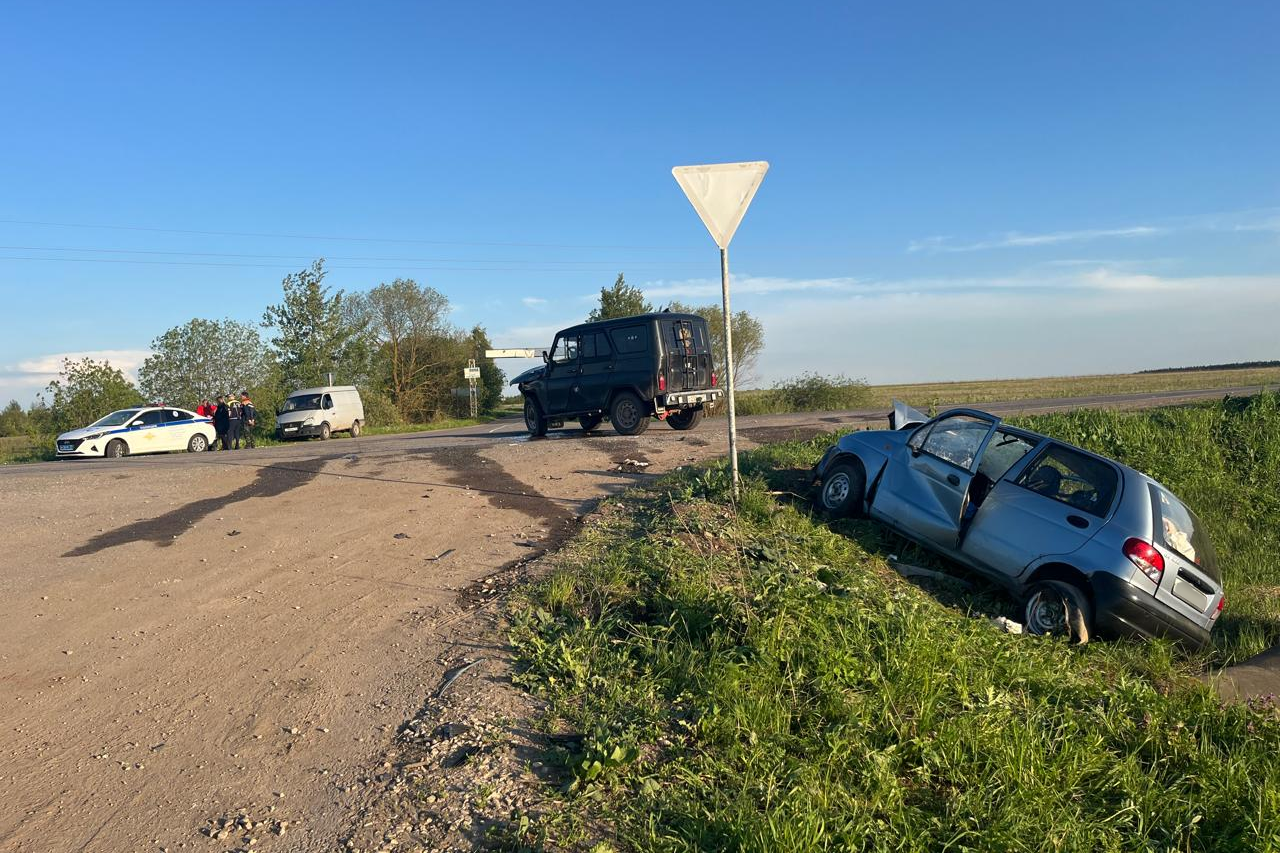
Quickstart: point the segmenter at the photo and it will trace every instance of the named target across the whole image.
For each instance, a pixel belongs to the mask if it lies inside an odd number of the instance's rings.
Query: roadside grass
[[[0,437],[0,465],[26,463],[50,460],[56,458],[52,437],[46,441],[28,436],[14,436]]]
[[[1025,419],[1026,425],[1144,464],[1199,510],[1217,543],[1231,602],[1210,652],[1190,658],[1167,643],[1126,641],[1076,647],[1060,640],[1002,633],[985,618],[1012,606],[987,588],[916,587],[900,579],[884,562],[889,553],[926,559],[870,521],[823,522],[792,496],[832,437],[765,447],[742,457],[746,486],[735,506],[723,465],[684,469],[613,502],[557,557],[552,572],[513,601],[511,635],[523,668],[517,682],[547,700],[545,727],[559,735],[569,816],[516,824],[501,837],[512,849],[574,849],[604,838],[633,850],[1169,850],[1258,851],[1280,849],[1280,720],[1274,702],[1227,706],[1193,676],[1210,660],[1235,660],[1280,636],[1280,601],[1263,589],[1278,578],[1274,526],[1280,493],[1280,398],[1273,394],[1247,400],[1139,413],[1084,412]]]

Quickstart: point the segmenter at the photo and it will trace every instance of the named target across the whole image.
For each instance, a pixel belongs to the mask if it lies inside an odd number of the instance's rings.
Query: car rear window
[[[1028,466],[1026,470],[1018,479],[1018,484],[1033,491],[1100,518],[1108,514],[1118,489],[1119,479],[1116,470],[1110,465],[1085,453],[1060,445],[1053,445]]]
[[[647,327],[638,325],[621,327],[612,330],[611,335],[615,350],[621,354],[626,354],[642,352],[647,349]]]
[[[1162,487],[1154,485],[1150,486],[1155,524],[1155,535],[1160,543],[1202,569],[1219,584],[1221,579],[1215,553],[1204,526],[1200,519],[1174,495]]]

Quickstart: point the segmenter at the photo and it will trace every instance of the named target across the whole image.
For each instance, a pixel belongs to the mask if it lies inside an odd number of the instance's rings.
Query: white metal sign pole
[[[735,377],[732,339],[728,255],[728,247],[722,247],[720,251],[721,263],[723,318],[723,328],[726,354],[725,361],[728,429],[729,427],[729,450],[733,495],[737,497],[739,485],[739,474],[736,437]]]
[[[671,171],[720,249],[721,265],[726,388],[729,435],[729,449],[733,496],[737,498],[739,486],[739,474],[737,452],[734,370],[731,325],[732,320],[729,289],[728,246],[769,167],[766,161],[676,167]]]

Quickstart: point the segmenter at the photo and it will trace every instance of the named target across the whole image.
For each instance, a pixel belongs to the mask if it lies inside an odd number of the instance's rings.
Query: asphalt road
[[[471,446],[530,440],[519,417],[482,425],[449,430],[383,435],[366,435],[356,439],[339,436],[327,444],[312,440],[261,448],[234,457],[237,464],[266,465],[300,459],[336,459],[355,454],[361,457],[386,457],[438,448]],[[976,408],[1004,417],[1047,413],[1083,408],[1137,409],[1260,393],[1262,386],[1240,386],[1192,391],[1140,393],[1063,398],[1044,398],[972,404]],[[744,435],[762,442],[851,427],[885,423],[887,411],[883,408],[857,410],[741,417],[738,424]],[[180,468],[196,465],[231,465],[229,455],[213,452],[202,454],[163,454],[119,460],[96,459],[0,466],[0,484],[5,476],[67,473],[70,466],[92,466],[93,471],[131,470],[140,463]],[[553,430],[547,438],[553,441],[579,432],[573,422],[564,430]],[[723,430],[724,420],[716,419],[704,421],[699,433]],[[612,434],[607,424],[601,431]]]

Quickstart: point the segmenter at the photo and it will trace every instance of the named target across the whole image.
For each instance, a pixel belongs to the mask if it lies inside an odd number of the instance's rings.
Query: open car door
[[[872,516],[939,550],[955,554],[967,495],[981,455],[1000,420],[988,414],[969,410],[952,411],[922,427],[890,458],[871,507]]]

